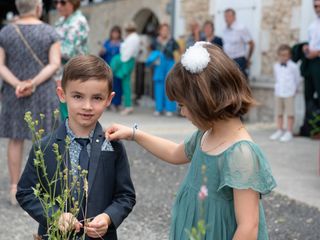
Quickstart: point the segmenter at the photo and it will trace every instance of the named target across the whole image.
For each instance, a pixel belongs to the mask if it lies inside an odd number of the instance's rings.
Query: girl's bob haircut
[[[210,60],[207,66],[202,72],[195,74],[188,71],[184,68],[180,61],[176,64],[167,76],[166,85],[166,91],[169,99],[176,101],[186,107],[191,115],[193,121],[200,129],[207,129],[213,127],[214,122],[242,116],[248,112],[251,106],[256,105],[256,103],[252,96],[247,80],[238,67],[220,48],[212,44],[204,44],[203,46],[209,52]]]

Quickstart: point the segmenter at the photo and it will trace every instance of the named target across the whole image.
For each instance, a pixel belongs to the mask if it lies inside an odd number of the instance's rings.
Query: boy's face
[[[79,80],[71,81],[68,82],[64,91],[61,87],[57,88],[57,93],[61,102],[66,102],[68,107],[69,123],[72,130],[77,134],[89,133],[95,127],[96,123],[104,111],[110,104],[115,92],[109,93],[108,84],[106,81],[94,79],[90,79],[83,82]]]
[[[279,52],[278,55],[278,56],[280,63],[287,63],[288,61],[291,57],[291,53],[287,50],[283,50]]]

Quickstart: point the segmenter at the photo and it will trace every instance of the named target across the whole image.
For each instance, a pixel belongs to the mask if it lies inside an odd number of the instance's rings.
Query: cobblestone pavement
[[[168,239],[168,235],[170,220],[170,210],[179,184],[182,180],[188,166],[172,166],[157,160],[152,156],[134,143],[126,142],[127,151],[130,158],[132,177],[136,188],[137,196],[137,203],[134,210],[120,227],[119,232],[119,240],[164,240]],[[320,213],[318,209],[296,201],[277,193],[273,193],[263,198],[269,230],[271,240],[320,240]],[[8,176],[6,160],[6,140],[0,139],[0,163],[2,167],[0,170],[0,219],[1,223],[0,228],[0,240],[10,239],[25,240],[32,239],[32,234],[36,232],[37,224],[25,213],[18,207],[13,207],[9,205],[7,198],[8,180]],[[26,149],[30,148],[30,143],[27,143]]]

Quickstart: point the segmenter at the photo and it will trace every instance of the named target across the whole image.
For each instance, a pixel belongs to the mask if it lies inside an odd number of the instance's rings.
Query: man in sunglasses
[[[310,105],[310,102],[314,101],[314,93],[318,93],[317,94],[316,104],[320,107],[320,0],[313,0],[315,12],[317,16],[316,20],[311,24],[308,30],[308,44],[303,46],[303,50],[306,56],[309,60],[308,65],[308,74],[305,80],[305,96],[306,106]]]
[[[70,59],[75,56],[82,54],[88,54],[88,42],[89,26],[87,21],[85,17],[79,9],[80,8],[81,0],[55,0],[54,3],[59,14],[61,16],[55,25],[57,31],[60,36],[61,40],[61,44],[62,64],[63,65]],[[66,105],[60,102],[60,111],[62,120],[65,120],[68,114]],[[61,78],[58,77],[58,87]]]

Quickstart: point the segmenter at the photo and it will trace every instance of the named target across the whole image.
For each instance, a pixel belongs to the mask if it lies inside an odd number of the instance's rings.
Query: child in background
[[[169,99],[178,102],[181,109],[181,113],[199,129],[181,145],[146,133],[136,128],[131,128],[116,124],[108,128],[105,136],[111,140],[116,139],[134,140],[147,150],[160,159],[172,164],[183,164],[190,163],[189,170],[180,188],[173,208],[170,235],[170,240],[185,240],[189,239],[188,233],[194,226],[196,229],[202,213],[206,230],[203,240],[215,240],[248,239],[268,240],[268,233],[262,203],[260,199],[262,195],[269,193],[276,185],[268,163],[261,150],[253,141],[240,119],[249,109],[255,103],[246,79],[232,60],[225,55],[220,48],[209,43],[199,42],[187,50],[180,61],[173,68],[166,79],[166,88]],[[197,197],[200,192],[199,198],[205,201],[203,206]],[[207,191],[203,184],[205,178]],[[202,169],[206,169],[204,174]]]
[[[293,128],[295,111],[294,106],[294,98],[296,94],[299,84],[301,80],[300,73],[298,65],[291,60],[291,49],[288,45],[284,44],[278,48],[278,55],[279,61],[274,64],[275,90],[275,110],[277,127],[277,131],[270,136],[270,140],[276,140],[278,139],[282,142],[286,142],[290,141],[293,137]],[[287,128],[285,131],[284,124],[284,117],[285,113],[287,117]]]
[[[112,27],[110,31],[109,38],[104,43],[102,48],[99,53],[99,56],[103,58],[109,66],[111,63],[111,61],[113,57],[120,53],[120,46],[122,39],[121,32],[121,28],[117,25]],[[115,93],[115,95],[111,103],[115,108],[116,112],[120,110],[122,95],[122,88],[121,79],[118,78],[114,76],[113,79],[113,90]]]
[[[165,85],[166,77],[169,72],[172,68],[175,63],[175,57],[179,51],[179,46],[177,42],[170,36],[170,29],[168,24],[165,23],[160,25],[159,30],[159,35],[156,40],[153,47],[154,49],[150,54],[146,61],[146,66],[154,65],[155,67],[153,76],[154,86],[155,108],[154,115],[158,116],[165,112],[164,114],[169,117],[173,116],[176,111],[176,103],[169,100],[165,90]]]

